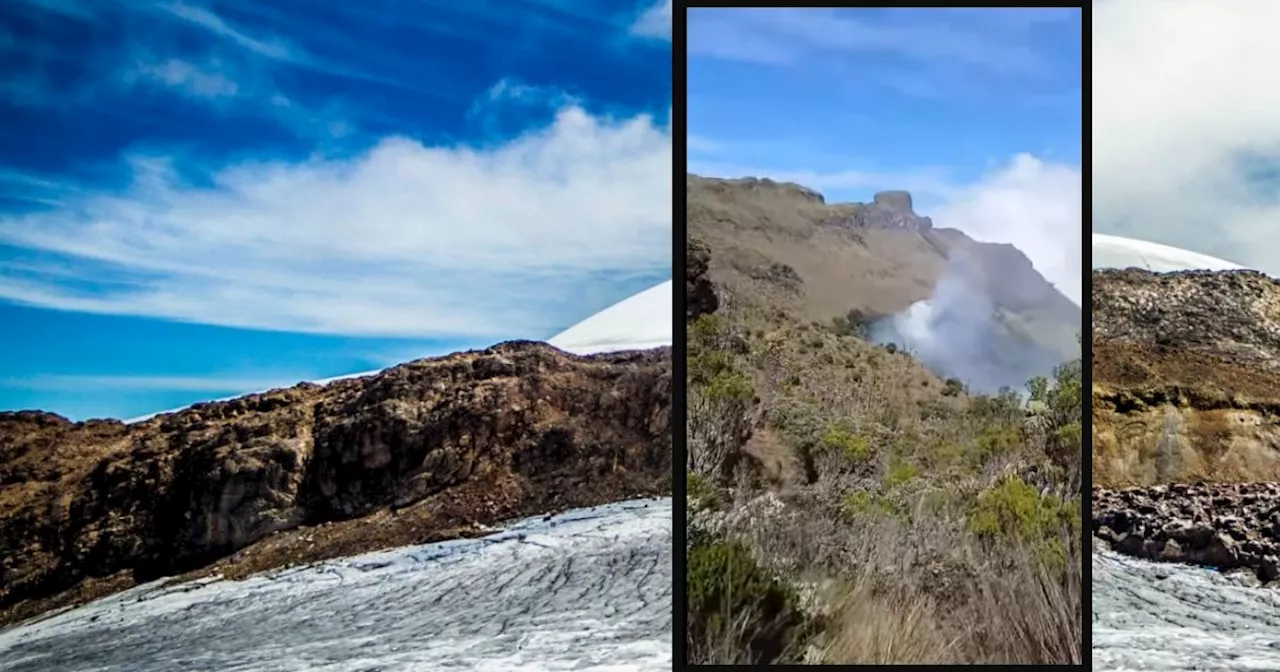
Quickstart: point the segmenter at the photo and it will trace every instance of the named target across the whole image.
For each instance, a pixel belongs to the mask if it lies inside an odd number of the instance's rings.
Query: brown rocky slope
[[[1093,484],[1108,486],[1135,486],[1184,481],[1247,482],[1280,480],[1280,283],[1256,272],[1186,272],[1162,274],[1132,269],[1095,271],[1092,284]]]
[[[724,302],[750,303],[765,311],[783,311],[798,318],[826,323],[853,310],[869,315],[895,314],[915,302],[929,298],[957,255],[965,255],[974,262],[965,266],[977,276],[967,281],[991,297],[1002,318],[1015,330],[1070,360],[1079,356],[1080,308],[1059,292],[1034,269],[1029,259],[1012,245],[978,242],[956,229],[934,227],[930,219],[915,213],[910,194],[903,191],[880,192],[871,203],[827,203],[821,194],[799,185],[754,178],[726,179],[687,175],[689,235],[703,242],[710,253],[709,278],[717,284]]]
[[[125,588],[139,581],[186,572],[220,572],[229,576],[400,545],[478,534],[484,526],[513,518],[670,492],[670,350],[666,349],[578,357],[537,342],[509,342],[484,350],[407,363],[371,376],[321,386],[310,384],[196,406],[129,426],[115,420],[73,423],[53,414],[34,412],[0,413],[0,625]]]
[[[1280,577],[1280,415],[1280,282],[1250,271],[1158,273],[1131,269],[1094,271],[1092,287],[1092,389],[1093,533],[1117,550],[1144,558],[1203,564],[1223,569],[1248,568],[1266,582]]]

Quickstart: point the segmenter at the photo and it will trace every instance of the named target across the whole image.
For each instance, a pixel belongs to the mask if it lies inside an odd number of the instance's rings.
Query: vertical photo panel
[[[1092,3],[1091,390],[1092,670],[1280,669],[1280,280],[1280,93],[1258,83],[1280,58],[1280,46],[1269,27],[1280,23],[1280,5],[1262,0],[1227,3],[1108,0]]]
[[[676,514],[683,527],[683,594],[676,599],[687,664],[1082,664],[1083,515],[1082,290],[1087,272],[1082,253],[1082,10],[1078,9],[842,9],[688,8],[683,118],[686,153],[684,496]]]

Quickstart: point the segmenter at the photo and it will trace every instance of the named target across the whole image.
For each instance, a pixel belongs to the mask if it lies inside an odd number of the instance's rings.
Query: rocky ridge
[[[720,179],[688,174],[688,230],[711,254],[707,276],[716,283],[723,303],[751,303],[750,309],[768,312],[782,311],[800,319],[826,323],[853,310],[869,315],[893,315],[932,295],[942,277],[964,265],[966,284],[992,299],[993,307],[1023,336],[1071,359],[1079,354],[1080,308],[1043,278],[1023,253],[1011,245],[975,241],[957,229],[935,228],[931,219],[916,213],[909,191],[885,191],[875,194],[870,203],[828,203],[821,194],[804,186],[756,178]]]
[[[1262,583],[1274,582],[1280,587],[1280,483],[1257,483],[1253,484],[1179,484],[1120,490],[1096,489],[1093,493],[1092,523],[1095,536],[1119,552],[1149,560],[1165,560],[1211,566],[1223,571],[1242,569],[1251,570]]]
[[[1252,571],[1263,582],[1276,582],[1280,555],[1280,282],[1252,271],[1154,273],[1136,269],[1094,271],[1092,287],[1092,372],[1093,529],[1097,539],[1126,554],[1144,558]]]
[[[129,426],[115,420],[73,423],[51,413],[0,413],[0,625],[116,591],[159,576],[213,571],[232,576],[396,546],[476,535],[504,520],[670,492],[670,349],[578,357],[540,343],[511,341],[492,348],[404,364],[371,376],[320,385],[308,384],[193,407]]]

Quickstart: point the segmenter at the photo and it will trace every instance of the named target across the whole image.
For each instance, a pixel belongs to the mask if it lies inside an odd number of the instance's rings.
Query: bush
[[[885,478],[885,487],[892,488],[907,483],[919,477],[921,473],[919,467],[913,463],[896,457],[891,463],[887,474]]]
[[[1012,452],[1022,444],[1022,434],[1019,427],[1002,423],[985,425],[981,428],[975,440],[976,451],[980,459],[985,462],[987,459]]]
[[[840,336],[849,336],[862,339],[866,339],[872,319],[861,311],[855,309],[842,316],[837,316],[832,319],[832,331]]]
[[[687,472],[686,496],[690,501],[692,508],[696,510],[712,510],[719,509],[723,503],[719,491],[705,479],[693,472]]]
[[[872,453],[872,448],[868,439],[855,433],[843,424],[834,422],[829,424],[822,440],[822,446],[825,450],[837,452],[856,462],[862,462],[868,459]]]
[[[849,517],[854,518],[867,516],[880,517],[888,517],[899,516],[905,513],[898,504],[882,496],[876,495],[864,490],[860,490],[846,494],[842,500],[842,513]]]
[[[1019,478],[1013,477],[980,494],[970,513],[969,524],[971,531],[980,538],[990,541],[1013,540],[1024,544],[1039,554],[1047,563],[1058,566],[1067,559],[1063,539],[1079,533],[1081,520],[1078,503],[1052,496],[1041,496],[1036,489]]]
[[[954,376],[945,380],[942,390],[942,394],[945,396],[957,396],[963,391],[964,387],[962,381]]]
[[[747,376],[737,371],[722,371],[711,379],[707,385],[706,393],[709,399],[716,401],[731,400],[750,400],[754,398],[755,393],[753,384]]]
[[[689,551],[687,567],[688,621],[686,630],[690,662],[730,662],[764,664],[775,662],[800,642],[804,621],[793,589],[770,576],[757,565],[744,545],[734,540],[693,547]]]

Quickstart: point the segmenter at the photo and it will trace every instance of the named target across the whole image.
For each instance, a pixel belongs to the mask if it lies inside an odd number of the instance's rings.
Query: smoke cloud
[[[992,394],[1005,387],[1021,390],[1029,378],[1048,375],[1065,360],[1061,353],[1041,345],[1028,335],[1016,332],[982,282],[983,275],[972,255],[960,251],[951,257],[947,268],[930,298],[914,303],[900,313],[873,321],[868,330],[869,339],[882,345],[893,344],[911,354],[937,376],[962,380],[971,391]]]

